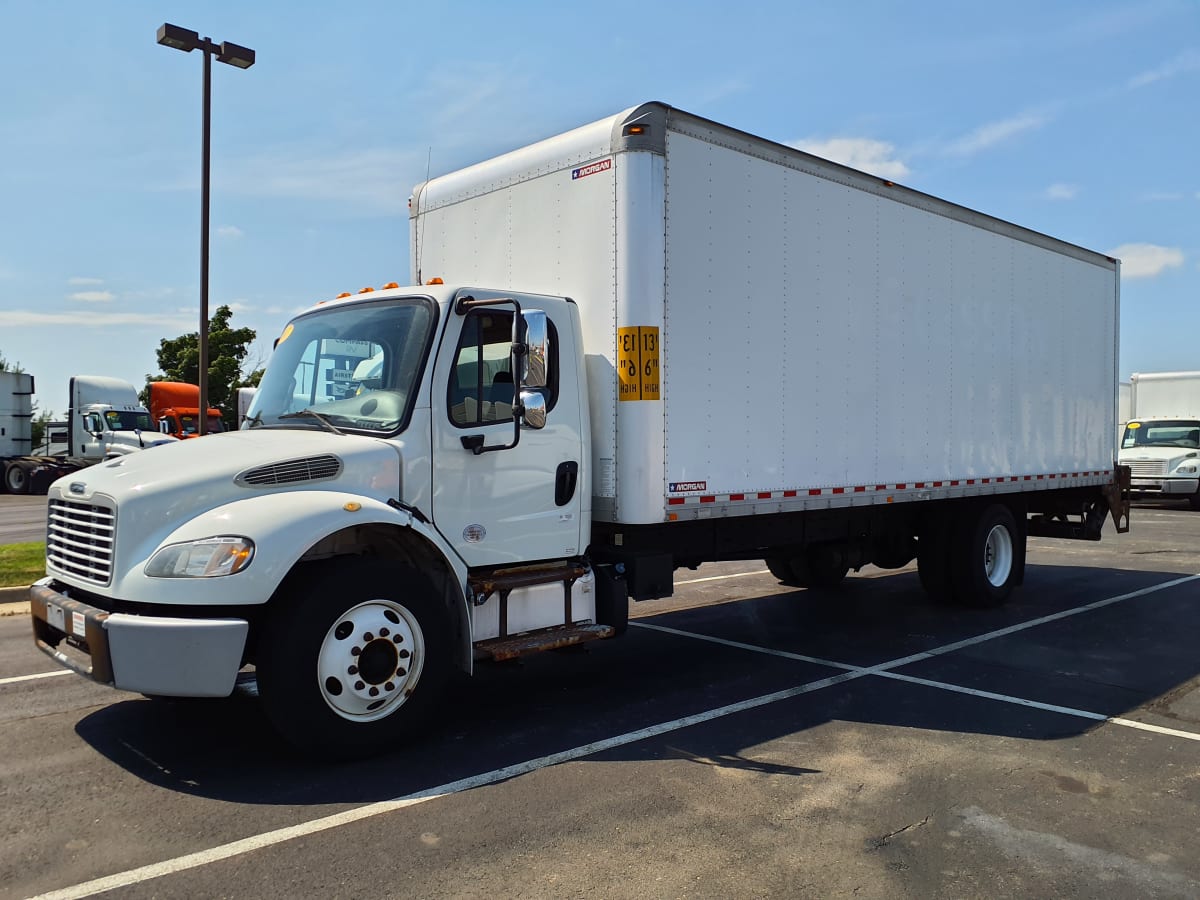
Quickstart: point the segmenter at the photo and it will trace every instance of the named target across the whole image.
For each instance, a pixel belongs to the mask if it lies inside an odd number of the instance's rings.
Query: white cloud
[[[980,126],[971,132],[951,142],[945,149],[946,154],[956,156],[969,156],[1004,142],[1022,133],[1042,127],[1051,120],[1048,115],[1030,112]]]
[[[217,234],[222,237],[238,239],[244,236],[244,232],[236,226],[230,225],[225,225],[217,228]]]
[[[223,189],[253,196],[324,201],[388,213],[406,213],[410,185],[401,173],[425,172],[424,158],[419,152],[403,153],[390,148],[367,148],[331,155],[307,154],[293,147],[270,156],[265,155],[245,162],[223,180]]]
[[[1156,68],[1139,74],[1128,81],[1128,88],[1137,89],[1193,71],[1200,69],[1200,51],[1194,48],[1186,51]]]
[[[186,329],[191,322],[191,317],[186,318],[172,314],[125,312],[109,312],[89,311],[50,313],[27,310],[0,311],[0,326],[10,327],[63,326],[79,328],[94,328],[140,326],[150,326],[174,329]]]
[[[1121,259],[1121,273],[1125,279],[1152,278],[1157,276],[1167,269],[1180,267],[1184,261],[1184,254],[1180,249],[1144,243],[1132,243],[1122,245],[1109,251],[1108,255]]]
[[[218,303],[217,306],[228,306],[232,313],[243,313],[255,310],[253,305],[240,301],[232,301],[225,303]]]
[[[68,300],[91,303],[107,303],[113,300],[115,295],[109,291],[106,290],[102,291],[84,291],[78,292],[68,295]]]
[[[1141,199],[1148,202],[1169,202],[1178,201],[1184,199],[1184,194],[1180,192],[1158,191],[1151,191],[1142,195]]]
[[[1047,198],[1054,200],[1069,200],[1074,199],[1077,195],[1079,190],[1078,186],[1064,183],[1056,183],[1051,185],[1047,188],[1045,193]]]
[[[823,141],[805,139],[792,142],[791,147],[888,179],[905,178],[911,171],[904,162],[896,158],[894,146],[887,142],[863,138],[834,138]]]
[[[92,286],[99,285],[104,283],[103,279],[88,277],[72,277],[67,280],[68,285],[75,286]]]

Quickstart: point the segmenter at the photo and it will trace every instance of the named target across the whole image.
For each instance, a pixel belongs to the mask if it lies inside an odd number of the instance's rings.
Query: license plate
[[[48,621],[50,625],[65,633],[67,632],[65,610],[61,607],[51,602],[47,606]]]

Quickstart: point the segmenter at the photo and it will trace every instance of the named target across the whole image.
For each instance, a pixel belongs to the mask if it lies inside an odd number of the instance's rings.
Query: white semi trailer
[[[118,688],[158,695],[227,696],[240,670],[253,665],[265,715],[302,750],[337,757],[373,752],[418,731],[453,669],[622,633],[633,600],[670,595],[673,569],[715,560],[763,559],[785,584],[829,588],[866,563],[896,569],[916,559],[924,588],[951,603],[1002,604],[1024,577],[1026,535],[1099,540],[1106,517],[1128,529],[1128,481],[1114,461],[1118,261],[654,102],[415,187],[411,203],[412,271],[420,284],[343,295],[300,314],[282,331],[243,429],[95,468],[51,487],[50,514],[72,523],[71,541],[91,548],[84,562],[51,539],[45,578],[30,591],[37,645],[64,665]]]

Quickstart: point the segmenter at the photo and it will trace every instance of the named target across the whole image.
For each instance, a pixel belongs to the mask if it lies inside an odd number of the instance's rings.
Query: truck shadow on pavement
[[[669,760],[799,777],[822,771],[819,757],[795,766],[756,759],[751,748],[773,741],[838,721],[1035,740],[1075,737],[1097,726],[1096,720],[950,690],[948,685],[1113,717],[1158,702],[1155,714],[1172,716],[1163,699],[1200,674],[1200,659],[1189,636],[1200,630],[1197,582],[1185,583],[997,636],[995,632],[1176,580],[1178,573],[1063,566],[1030,566],[1024,587],[1007,606],[994,610],[941,609],[926,599],[912,571],[849,579],[836,594],[784,589],[735,604],[710,595],[708,605],[651,615],[651,603],[634,609],[637,616],[624,639],[537,655],[513,664],[481,666],[474,679],[457,681],[428,731],[391,754],[352,763],[321,763],[296,757],[275,738],[252,695],[238,694],[224,700],[121,700],[87,716],[76,725],[77,734],[104,756],[144,781],[187,794],[250,804],[362,803],[392,799],[604,740],[609,744],[583,758],[607,762]],[[849,679],[650,736],[641,730],[840,676]],[[914,683],[860,670],[870,665],[922,680]],[[929,656],[887,669],[889,663],[932,651]],[[1200,723],[1172,726],[1200,733]],[[707,635],[745,647],[695,638]],[[732,585],[729,600],[745,585]]]

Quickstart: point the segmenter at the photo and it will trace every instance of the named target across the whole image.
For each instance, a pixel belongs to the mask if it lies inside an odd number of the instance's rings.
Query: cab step
[[[567,626],[558,626],[513,637],[494,638],[476,643],[475,648],[476,656],[495,661],[510,660],[536,652],[563,648],[614,636],[615,629],[608,625],[587,623]]]

